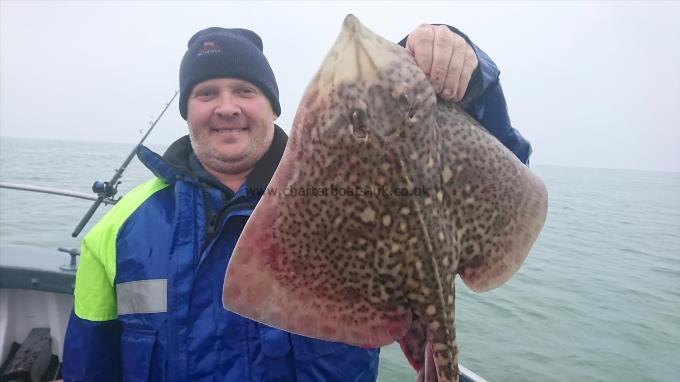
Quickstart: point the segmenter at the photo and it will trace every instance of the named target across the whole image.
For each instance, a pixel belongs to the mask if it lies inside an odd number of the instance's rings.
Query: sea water
[[[550,198],[548,218],[544,229],[524,264],[511,280],[496,290],[480,294],[470,291],[459,279],[456,283],[456,327],[461,364],[491,381],[680,381],[680,173],[673,173],[543,166],[533,166],[548,187]],[[133,148],[133,144],[66,142],[4,138],[0,142],[0,181],[64,189],[90,194],[94,180],[107,181]],[[17,244],[50,248],[78,246],[78,239],[71,238],[71,232],[93,202],[67,197],[0,189],[0,245]],[[415,381],[415,375],[396,343],[381,349],[379,382]],[[118,194],[123,194],[152,175],[135,158],[123,176]],[[111,207],[101,207],[84,231],[86,231]],[[162,152],[164,147],[151,146]]]

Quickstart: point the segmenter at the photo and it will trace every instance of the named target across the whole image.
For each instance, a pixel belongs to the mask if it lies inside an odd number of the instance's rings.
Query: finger
[[[432,47],[432,65],[430,75],[430,81],[433,86],[435,91],[437,94],[441,93],[450,70],[450,62],[454,48],[455,34],[445,26],[441,25],[434,28],[434,39]]]
[[[419,68],[428,75],[430,74],[432,61],[432,48],[434,37],[434,32],[431,26],[424,24],[420,26],[409,35],[406,45],[407,50],[412,53]]]
[[[468,86],[471,80],[472,75],[474,71],[478,65],[478,60],[476,55],[473,49],[468,44],[465,55],[465,59],[461,73],[458,88],[455,95],[454,99],[455,103],[461,101],[464,97]]]
[[[446,82],[443,87],[442,96],[445,100],[449,100],[455,97],[460,86],[460,80],[465,60],[466,49],[468,45],[464,38],[458,35],[455,35],[453,43],[453,51],[448,69],[447,78]]]

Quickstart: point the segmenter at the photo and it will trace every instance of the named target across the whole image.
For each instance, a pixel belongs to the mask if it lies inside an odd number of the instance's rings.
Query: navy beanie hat
[[[200,31],[193,35],[188,43],[188,48],[181,62],[179,75],[180,91],[179,109],[182,117],[187,120],[187,102],[194,86],[203,81],[214,78],[236,78],[248,81],[257,86],[271,102],[272,109],[277,116],[281,113],[278,88],[274,74],[263,52],[263,46],[261,38],[254,32],[246,29],[231,29],[212,27]]]

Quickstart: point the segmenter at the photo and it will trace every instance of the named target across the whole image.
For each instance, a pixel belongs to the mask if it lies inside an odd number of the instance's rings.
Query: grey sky
[[[4,136],[77,140],[134,142],[178,86],[178,67],[190,35],[207,26],[244,27],[255,30],[263,39],[265,52],[276,74],[281,94],[282,114],[277,123],[289,131],[300,96],[338,34],[344,15],[354,13],[368,28],[396,42],[422,22],[446,23],[459,27],[495,60],[502,72],[501,78],[514,125],[534,144],[532,163],[577,166],[680,171],[680,25],[680,3],[668,2],[554,2],[433,2],[294,2],[210,2],[202,3],[164,2],[26,2],[2,1],[0,11],[0,134]],[[187,132],[175,102],[150,137],[149,142],[167,144]]]

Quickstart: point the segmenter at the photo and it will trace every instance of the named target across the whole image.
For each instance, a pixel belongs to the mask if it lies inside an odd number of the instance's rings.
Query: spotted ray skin
[[[457,273],[474,291],[485,291],[501,285],[519,268],[542,227],[547,213],[547,191],[540,180],[500,143],[454,103],[438,103],[431,85],[407,52],[364,28],[354,16],[349,15],[335,44],[306,91],[297,112],[291,136],[278,169],[240,237],[225,275],[223,302],[226,308],[260,322],[302,335],[374,348],[397,340],[416,371],[424,368],[426,351],[433,353],[437,379],[441,382],[458,380],[458,353],[454,323],[454,278]]]

